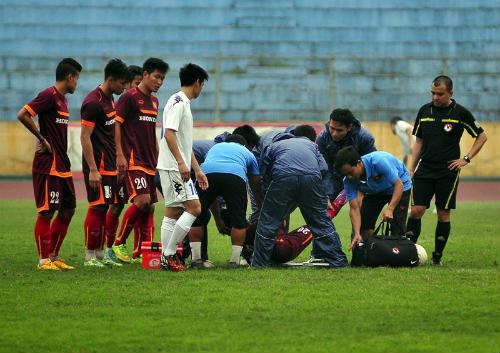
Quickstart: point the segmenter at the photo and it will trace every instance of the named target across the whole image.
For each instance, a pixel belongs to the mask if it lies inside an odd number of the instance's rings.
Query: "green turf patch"
[[[209,228],[209,256],[216,266],[213,270],[170,273],[143,269],[138,265],[99,269],[83,267],[84,247],[83,226],[87,205],[80,201],[60,255],[70,264],[78,267],[75,271],[41,272],[36,270],[37,255],[33,234],[36,211],[33,201],[3,201],[0,207],[0,242],[5,253],[1,258],[0,352],[320,352],[499,352],[499,281],[500,228],[498,220],[500,204],[490,202],[461,202],[452,214],[452,233],[440,268],[427,266],[410,269],[276,269],[225,269],[231,250],[229,237],[218,235],[213,222]],[[433,248],[436,215],[429,212],[424,217],[420,243],[431,253]],[[347,206],[334,221],[346,249],[351,234]],[[158,202],[155,218],[157,241],[164,207]],[[299,212],[292,214],[291,229],[304,224]],[[298,260],[307,260],[309,252],[307,248]]]

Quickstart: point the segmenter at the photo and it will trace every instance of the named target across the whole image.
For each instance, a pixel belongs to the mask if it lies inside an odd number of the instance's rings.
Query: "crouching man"
[[[382,215],[382,221],[390,222],[390,234],[398,236],[404,234],[412,183],[410,176],[404,164],[390,153],[381,151],[374,152],[361,156],[354,147],[350,146],[340,150],[336,156],[335,167],[344,177],[343,181],[350,207],[350,216],[354,234],[349,250],[363,239],[368,239],[373,233],[377,219],[384,206],[389,204]],[[361,207],[358,197],[358,193],[363,193],[364,196]]]

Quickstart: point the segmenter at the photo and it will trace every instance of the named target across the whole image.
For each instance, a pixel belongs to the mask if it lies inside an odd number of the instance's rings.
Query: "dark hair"
[[[135,77],[136,76],[141,76],[142,78],[143,72],[142,68],[136,65],[129,65],[127,69],[128,71],[128,75],[127,82],[131,82]]]
[[[162,73],[165,74],[167,73],[169,69],[169,65],[165,62],[162,60],[158,58],[148,58],[144,63],[142,69],[143,73],[145,71],[149,73],[151,73],[157,70]]]
[[[228,142],[226,143],[233,142],[238,143],[244,146],[248,145],[247,144],[247,141],[242,135],[236,134],[233,133],[228,136],[224,142]]]
[[[260,138],[253,127],[247,124],[245,124],[234,129],[233,134],[238,134],[244,137],[250,146],[254,146],[258,145]]]
[[[114,58],[109,61],[105,67],[104,72],[104,77],[105,81],[108,77],[111,77],[119,79],[122,78],[127,79],[128,77],[128,69],[126,64],[121,60],[117,58]]]
[[[333,110],[331,114],[330,115],[330,119],[331,121],[335,121],[344,125],[348,128],[354,121],[354,116],[352,112],[348,109],[336,108],[338,109]]]
[[[361,158],[361,157],[359,153],[356,149],[356,148],[352,146],[348,146],[341,149],[337,154],[335,158],[335,167],[337,171],[340,171],[341,167],[347,164],[352,165],[350,166],[355,166],[357,163]]]
[[[209,76],[205,70],[196,64],[188,63],[180,69],[179,74],[180,82],[182,87],[186,87],[191,86],[198,80],[200,80],[200,83],[207,81]]]
[[[441,76],[437,76],[433,81],[433,85],[437,87],[443,84],[446,86],[448,92],[451,92],[453,89],[453,83],[450,77],[443,75],[439,75]]]
[[[61,81],[65,80],[68,75],[70,75],[74,76],[81,72],[82,68],[82,67],[75,59],[71,58],[63,58],[59,63],[56,69],[56,81]]]
[[[298,126],[292,131],[293,135],[298,136],[304,136],[311,140],[313,142],[315,142],[316,138],[316,132],[312,126],[308,125],[301,125],[299,126]]]
[[[401,117],[397,116],[395,116],[390,120],[390,124],[395,124],[399,121],[402,120]]]

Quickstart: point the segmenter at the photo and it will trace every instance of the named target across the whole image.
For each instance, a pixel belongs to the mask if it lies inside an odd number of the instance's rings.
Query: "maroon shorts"
[[[283,263],[294,260],[311,242],[313,238],[311,230],[306,226],[302,226],[288,233],[284,233],[281,229],[276,239],[276,241],[272,255],[272,260],[279,263]]]
[[[101,175],[102,180],[101,184],[98,190],[95,190],[90,187],[89,180],[89,174],[84,172],[84,177],[85,185],[87,193],[87,198],[90,206],[94,206],[106,204],[114,204],[118,203],[123,204],[127,202],[127,196],[125,190],[126,188],[123,182],[119,183],[117,181],[117,176],[109,175]]]
[[[149,194],[151,198],[151,203],[155,203],[158,201],[156,193],[155,175],[151,175],[139,170],[128,170],[126,178],[126,186],[129,197],[129,201],[133,202],[133,199],[138,195]]]
[[[76,203],[75,190],[72,177],[66,178],[44,174],[37,173],[33,173],[33,186],[35,199],[38,212],[59,210],[74,209],[76,208]]]

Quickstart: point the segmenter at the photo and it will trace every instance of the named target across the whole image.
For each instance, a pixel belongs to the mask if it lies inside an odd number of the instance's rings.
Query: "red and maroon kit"
[[[52,149],[53,154],[36,152],[34,157],[32,170],[34,173],[47,174],[57,176],[64,178],[71,177],[70,161],[67,154],[67,129],[69,118],[69,112],[66,98],[53,86],[40,92],[36,98],[24,106],[32,117],[38,115],[40,132],[50,145]]]
[[[129,200],[133,200],[137,195],[149,194],[151,198],[151,203],[157,202],[155,178],[158,155],[156,135],[156,119],[158,112],[158,99],[152,95],[146,95],[137,87],[126,91],[120,98],[117,103],[116,121],[120,123],[122,149],[128,164],[128,171],[126,177],[126,183]],[[134,240],[134,258],[141,255],[141,240],[153,241],[154,225],[153,213],[144,213],[133,203],[125,212],[120,230],[114,245],[125,244],[128,236],[135,225],[139,226],[139,234]]]
[[[88,163],[82,155],[82,168],[86,185],[88,199],[90,206],[102,204],[124,203],[125,196],[123,186],[117,184],[116,155],[116,150],[114,138],[115,132],[115,120],[116,112],[113,97],[107,97],[99,86],[88,94],[83,103],[81,109],[81,124],[87,126],[94,128],[90,137],[93,149],[93,157],[102,179],[101,189],[97,190],[93,190],[89,184],[89,175],[90,171]]]
[[[100,87],[98,87],[88,94],[82,104],[81,111],[81,124],[87,126],[94,128],[91,137],[94,155],[94,159],[101,175],[117,175],[116,164],[116,151],[114,138],[115,134],[115,118],[116,112],[113,97],[107,97],[103,92]],[[83,170],[89,172],[89,167],[84,157],[82,161]]]
[[[53,86],[40,92],[36,98],[24,106],[32,117],[38,115],[38,121],[41,134],[51,146],[52,153],[41,152],[37,149],[35,153],[32,168],[35,199],[38,212],[63,209],[71,209],[76,207],[75,193],[70,166],[70,161],[67,154],[67,129],[69,117],[68,106],[66,98]],[[68,180],[60,180],[57,178],[63,178]]]
[[[117,103],[117,109],[116,119],[121,125],[121,135],[122,149],[125,157],[129,165],[128,170],[140,170],[151,175],[155,175],[157,162],[156,129],[156,119],[158,112],[158,99],[152,95],[145,95],[136,87],[126,92],[122,95]]]
[[[68,104],[65,97],[53,86],[40,92],[36,98],[24,106],[32,117],[38,115],[40,133],[47,141],[51,147],[52,153],[36,151],[34,157],[32,169],[35,200],[37,205],[38,212],[54,210],[76,209],[75,191],[72,177],[70,161],[67,154],[67,129],[69,118]],[[40,259],[47,258],[51,256],[57,256],[68,229],[71,218],[66,218],[60,214],[51,222],[50,218],[39,216],[35,225],[35,238]]]

